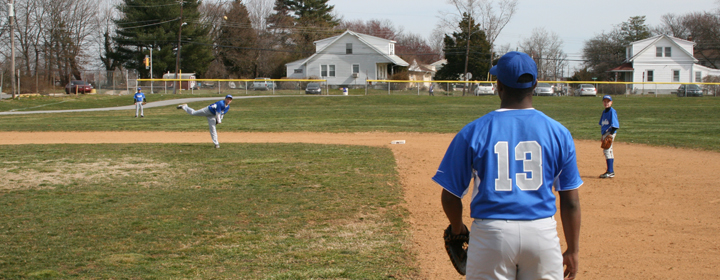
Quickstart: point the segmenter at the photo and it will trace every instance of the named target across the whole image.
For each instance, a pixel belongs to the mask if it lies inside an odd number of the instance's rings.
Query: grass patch
[[[241,99],[235,100],[223,124],[218,127],[219,131],[260,132],[304,131],[313,132],[366,132],[371,131],[402,132],[456,133],[467,123],[499,107],[498,96],[463,97],[393,96],[380,95],[376,96],[324,97],[296,97]],[[715,121],[720,117],[720,98],[709,97],[693,98],[680,98],[673,96],[614,96],[614,108],[618,111],[621,127],[617,140],[623,142],[629,142],[720,151],[720,122]],[[204,119],[190,116],[170,106],[160,108],[145,109],[145,118],[134,119],[134,110],[120,111],[0,116],[0,131],[207,131],[207,125]],[[566,126],[577,139],[598,139],[600,135],[598,123],[602,109],[601,97],[534,97],[534,106]],[[81,108],[91,107],[100,101],[94,101],[86,104],[63,103]],[[189,105],[194,108],[202,108],[212,102],[196,102]],[[0,105],[8,106],[17,101],[2,101]],[[115,102],[116,97],[106,97]],[[189,97],[184,95],[172,97]]]
[[[16,185],[0,189],[0,272],[0,278],[109,278],[278,279],[332,278],[346,279],[416,278],[417,269],[408,250],[407,211],[401,205],[402,195],[391,152],[385,148],[302,144],[224,144],[222,150],[211,149],[199,144],[146,144],[142,145],[26,145],[0,148],[0,170],[13,170],[3,174],[3,186]],[[37,176],[50,173],[57,180],[49,181]],[[6,179],[6,174],[16,174],[15,179]]]

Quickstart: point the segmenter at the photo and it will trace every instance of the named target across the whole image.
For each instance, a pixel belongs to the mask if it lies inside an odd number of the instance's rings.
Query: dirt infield
[[[585,183],[580,190],[582,206],[581,253],[579,279],[720,279],[720,182],[711,175],[720,170],[720,153],[616,143],[614,148],[616,157],[616,177],[612,179],[597,179],[606,166],[598,141],[576,141],[579,169]],[[461,279],[447,259],[441,242],[442,230],[448,225],[440,204],[440,187],[430,180],[434,173],[453,135],[446,134],[394,133],[235,133],[219,132],[220,142],[275,143],[301,142],[308,143],[361,145],[390,147],[394,153],[405,192],[406,205],[411,214],[409,222],[413,236],[413,249],[424,279]],[[207,143],[211,146],[208,132],[0,132],[0,144],[101,143]],[[406,140],[406,144],[390,145],[391,140]]]

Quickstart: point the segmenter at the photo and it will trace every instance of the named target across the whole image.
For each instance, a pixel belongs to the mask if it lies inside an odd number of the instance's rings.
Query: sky
[[[634,16],[646,16],[646,25],[651,26],[659,26],[661,16],[669,13],[683,15],[692,12],[712,11],[720,7],[720,0],[612,0],[590,1],[564,0],[519,0],[516,13],[500,34],[495,45],[498,46],[510,44],[513,49],[525,38],[529,37],[534,28],[544,28],[549,32],[557,33],[564,44],[564,50],[573,69],[579,65],[579,61],[571,61],[581,59],[584,42],[603,32],[610,31],[617,25]],[[327,3],[334,6],[334,11],[346,20],[390,19],[396,27],[402,27],[404,31],[420,35],[428,39],[438,23],[442,12],[452,12],[457,13],[455,8],[444,0],[331,0]]]

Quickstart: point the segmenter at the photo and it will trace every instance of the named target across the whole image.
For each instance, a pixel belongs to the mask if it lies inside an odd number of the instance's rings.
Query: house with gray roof
[[[635,82],[661,82],[666,84],[642,84],[628,85],[628,90],[650,92],[662,94],[668,94],[674,92],[683,83],[695,83],[702,82],[705,77],[709,75],[716,76],[720,75],[720,70],[711,68],[698,64],[698,60],[694,56],[694,42],[664,35],[659,35],[645,39],[633,42],[626,48],[626,58],[625,63],[609,71],[615,73],[616,81]]]
[[[366,80],[380,80],[387,79],[396,71],[398,66],[410,66],[407,62],[395,55],[395,41],[359,33],[348,30],[339,35],[320,40],[314,42],[316,49],[316,53],[309,57],[286,64],[287,78],[296,79],[307,79],[312,78],[327,79],[329,85],[362,85]]]

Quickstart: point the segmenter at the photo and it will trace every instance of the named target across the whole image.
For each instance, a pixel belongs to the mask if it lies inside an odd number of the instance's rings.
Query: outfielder
[[[532,93],[537,84],[537,65],[526,53],[510,52],[500,58],[497,65],[491,68],[490,73],[497,76],[497,90],[501,101],[500,108],[466,125],[453,139],[433,180],[443,187],[441,198],[444,211],[450,223],[445,236],[446,248],[454,264],[465,259],[462,253],[466,252],[466,267],[461,262],[455,266],[459,273],[466,272],[467,279],[563,279],[563,275],[573,280],[578,270],[579,238],[581,216],[578,189],[583,182],[578,172],[574,142],[570,133],[564,126],[532,107]],[[454,240],[468,234],[462,218],[463,204],[461,199],[467,192],[472,178],[474,182],[470,207],[472,221],[467,250],[460,249]],[[568,249],[562,254],[554,217],[556,210],[553,186],[560,196],[561,218]]]
[[[230,110],[230,104],[233,99],[232,95],[227,95],[224,100],[219,101],[199,110],[195,110],[187,106],[187,104],[178,105],[176,109],[183,109],[189,114],[195,116],[203,116],[207,117],[211,138],[215,146],[215,148],[219,148],[219,143],[217,137],[216,125],[222,123],[223,116]]]
[[[141,117],[144,117],[143,105],[145,105],[147,101],[145,96],[140,87],[138,87],[136,92],[134,96],[134,103],[136,107],[136,111],[135,118],[139,117],[138,116],[138,112],[139,112]]]
[[[619,129],[619,123],[616,111],[612,107],[612,97],[609,95],[604,95],[603,100],[604,110],[601,116],[599,123],[601,127],[601,139],[603,151],[606,161],[607,167],[606,172],[600,175],[600,178],[612,178],[615,176],[613,167],[614,161],[613,145],[617,130]]]

